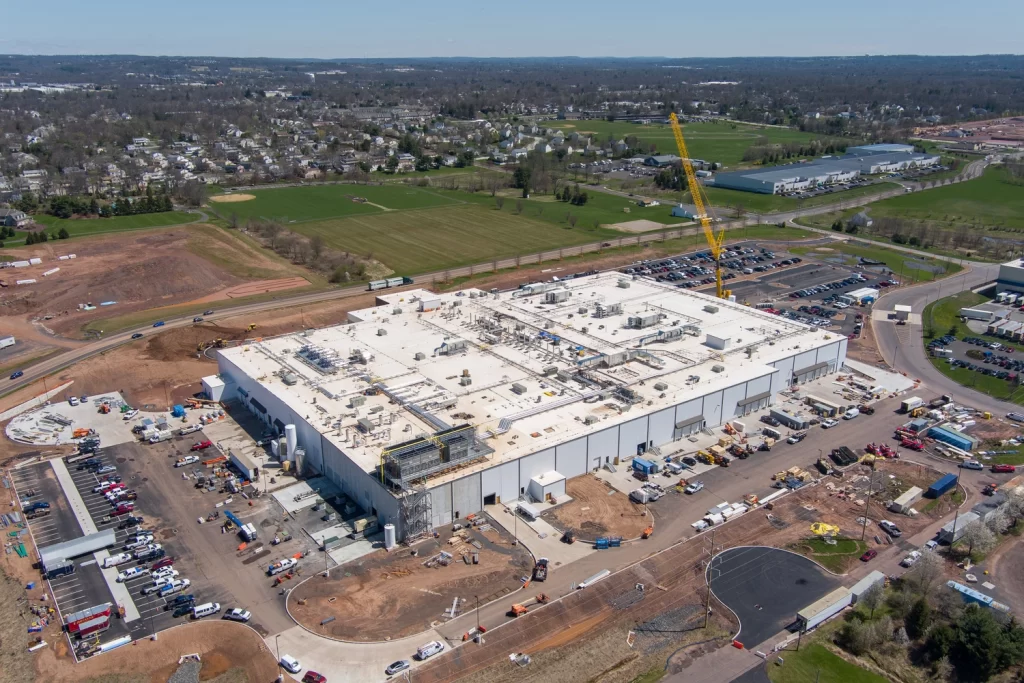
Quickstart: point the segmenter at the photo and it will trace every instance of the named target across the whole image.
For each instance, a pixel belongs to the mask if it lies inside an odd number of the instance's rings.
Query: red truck
[[[924,443],[917,439],[904,437],[901,441],[901,445],[902,447],[917,451],[924,451]]]
[[[114,517],[131,513],[134,509],[134,504],[130,502],[123,503],[119,503],[116,508],[112,511],[110,516]]]
[[[192,445],[190,450],[194,452],[204,450],[213,446],[212,441],[208,440],[203,440],[205,441],[198,442]]]
[[[74,613],[67,616],[65,625],[68,633],[75,636],[82,637],[108,630],[110,623],[112,604],[105,603]]]

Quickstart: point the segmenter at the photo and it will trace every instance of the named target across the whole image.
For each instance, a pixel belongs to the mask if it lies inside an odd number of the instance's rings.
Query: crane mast
[[[696,210],[697,217],[700,222],[714,262],[716,289],[716,297],[721,298],[727,298],[731,293],[723,288],[721,264],[721,257],[725,235],[724,226],[716,236],[712,227],[711,217],[709,211],[709,203],[703,193],[703,188],[698,182],[693,169],[677,115],[673,111],[669,118],[678,151],[681,159],[687,182]]]

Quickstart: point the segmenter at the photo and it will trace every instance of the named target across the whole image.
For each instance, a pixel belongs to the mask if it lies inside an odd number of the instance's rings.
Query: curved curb
[[[750,548],[751,549],[768,549],[788,553],[794,555],[812,563],[827,574],[836,577],[845,577],[849,574],[837,574],[829,570],[813,559],[799,553],[783,548],[777,548],[770,546],[753,546],[745,545],[743,546],[735,546],[721,551],[712,556],[708,566],[704,573],[706,583],[712,596],[721,604],[733,614],[740,627],[733,636],[733,640],[738,639],[742,629],[742,621],[733,609],[718,596],[711,588],[707,576],[716,557],[730,551]]]

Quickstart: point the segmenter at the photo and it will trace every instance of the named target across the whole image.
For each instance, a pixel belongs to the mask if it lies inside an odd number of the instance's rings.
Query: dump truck
[[[269,565],[267,571],[268,575],[272,576],[288,570],[296,566],[297,564],[297,560],[293,558],[285,558]]]
[[[548,565],[549,561],[547,558],[541,557],[537,561],[533,570],[533,580],[536,581],[542,582],[546,580],[548,572]]]

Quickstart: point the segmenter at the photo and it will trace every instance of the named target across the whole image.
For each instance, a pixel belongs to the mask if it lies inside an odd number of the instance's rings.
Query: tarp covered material
[[[40,561],[44,568],[59,562],[89,554],[112,547],[116,544],[114,528],[109,528],[99,532],[57,544],[44,547],[39,549]]]

